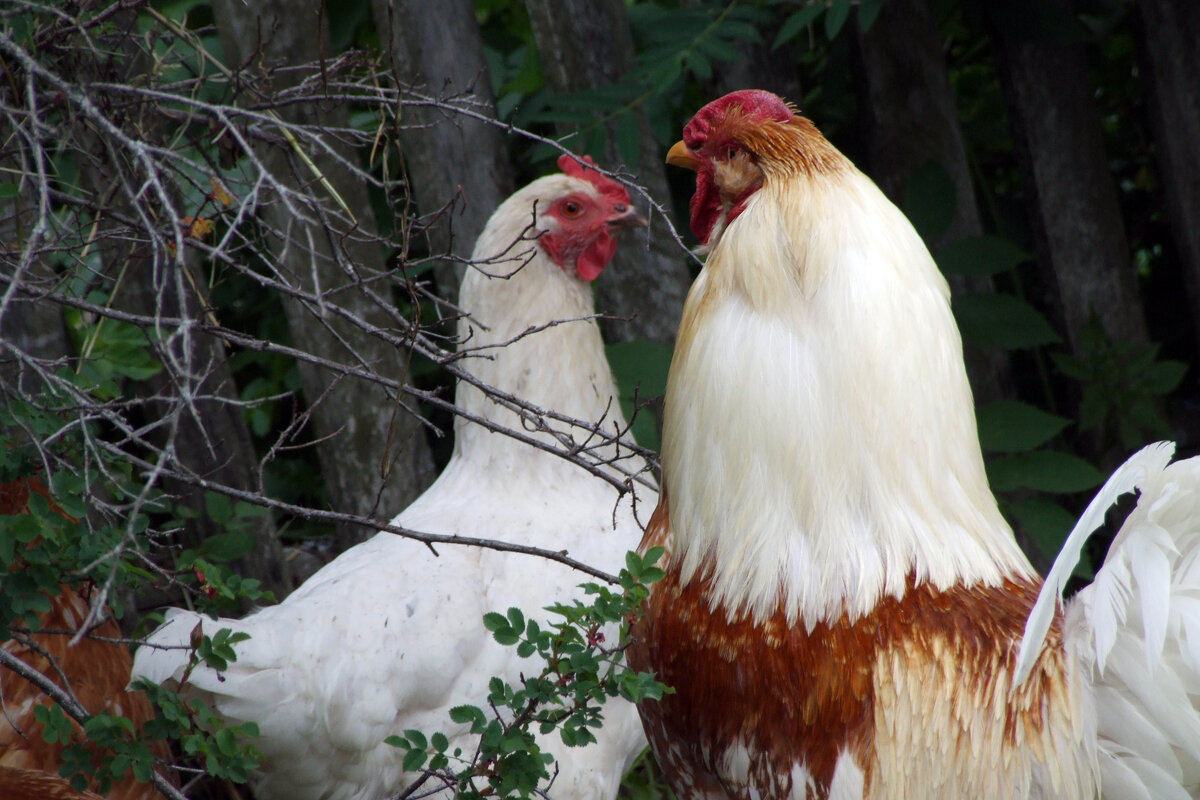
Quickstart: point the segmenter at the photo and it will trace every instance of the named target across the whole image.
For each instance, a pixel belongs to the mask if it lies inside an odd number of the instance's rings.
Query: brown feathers
[[[117,622],[109,616],[72,647],[67,644],[87,619],[89,604],[86,592],[63,585],[59,594],[51,599],[51,609],[38,617],[42,632],[4,642],[1,647],[61,687],[70,690],[89,713],[109,712],[130,718],[138,729],[154,716],[152,706],[142,693],[125,691],[130,680],[132,659],[125,645],[95,639],[90,636],[119,639],[123,636]],[[39,688],[7,669],[0,669],[0,697],[4,701],[0,722],[0,798],[46,797],[51,798],[96,797],[75,793],[56,777],[67,742],[47,743],[43,736],[44,725],[35,718],[34,709],[53,704]],[[49,497],[46,488],[35,477],[0,486],[0,514],[26,513],[30,491]],[[107,793],[108,800],[149,800],[160,796],[151,785],[138,782],[130,773]],[[82,730],[72,721],[72,744],[82,740]],[[160,741],[155,754],[164,759],[170,755]],[[36,778],[38,772],[48,774],[45,782]]]
[[[101,796],[89,791],[80,792],[73,789],[65,779],[39,771],[20,769],[9,767],[0,767],[0,798],[7,800],[103,800]]]
[[[960,751],[968,751],[978,718],[1000,716],[1004,735],[983,746],[997,749],[984,757],[997,763],[1011,758],[1016,742],[1039,737],[1055,699],[1056,682],[1044,668],[1026,694],[1031,699],[1008,702],[1008,679],[1022,627],[1039,588],[1033,582],[1011,581],[999,587],[957,587],[942,593],[926,584],[912,585],[901,600],[886,596],[871,614],[849,623],[789,626],[780,612],[760,626],[747,619],[731,623],[724,610],[709,607],[706,579],[681,586],[678,572],[669,568],[666,580],[655,586],[629,652],[630,663],[636,670],[651,670],[676,693],[641,707],[648,735],[672,785],[701,785],[730,774],[728,753],[743,747],[748,753],[746,782],[768,797],[787,797],[798,775],[812,781],[817,797],[828,793],[839,757],[848,752],[864,774],[868,794],[882,755],[877,749],[935,728]],[[896,715],[898,694],[908,695],[912,677],[933,674],[939,681],[920,680],[919,706],[909,718]],[[1049,652],[1060,653],[1061,632],[1056,623]],[[659,538],[652,522],[647,547]],[[962,716],[940,711],[961,707]]]

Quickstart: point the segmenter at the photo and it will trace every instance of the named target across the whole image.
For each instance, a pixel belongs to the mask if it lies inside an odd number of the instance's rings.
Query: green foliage
[[[520,657],[534,660],[522,681],[514,685],[498,677],[491,678],[486,706],[460,705],[448,712],[455,731],[480,737],[474,753],[465,753],[461,747],[451,748],[451,735],[410,730],[387,737],[386,742],[405,751],[404,766],[410,772],[423,770],[454,786],[458,798],[533,797],[545,789],[553,774],[554,755],[542,749],[535,735],[556,732],[563,746],[574,747],[596,742],[593,731],[603,725],[602,703],[618,695],[632,702],[657,699],[670,690],[647,673],[636,673],[624,666],[621,656],[628,643],[628,629],[648,594],[648,586],[665,576],[655,564],[662,555],[662,548],[654,548],[644,556],[629,552],[616,589],[593,582],[581,585],[589,602],[558,603],[546,609],[555,620],[544,625],[516,608],[485,614],[482,623],[500,645],[515,647]],[[605,641],[615,624],[621,632],[615,643]]]
[[[673,352],[670,347],[653,341],[642,341],[613,343],[606,346],[606,353],[618,385],[623,414],[632,421],[632,432],[639,445],[656,451],[660,445],[658,427],[654,416],[646,405],[650,402],[665,395],[667,378]]]
[[[978,409],[977,416],[981,447],[986,451],[1002,453],[1016,453],[1030,451],[1048,443],[1070,424],[1070,420],[1019,401],[1000,400]]]
[[[213,776],[244,784],[249,779],[250,771],[261,761],[262,755],[248,741],[259,736],[257,724],[250,722],[231,727],[200,698],[184,698],[178,693],[145,681],[136,681],[133,687],[146,693],[157,710],[156,719],[147,724],[145,735],[153,739],[169,738],[177,741],[182,753],[202,762],[205,772]]]
[[[709,81],[721,65],[741,59],[740,44],[762,42],[761,28],[771,23],[776,15],[764,6],[750,3],[708,1],[671,8],[654,2],[634,3],[625,9],[637,48],[635,64],[618,83],[571,92],[555,93],[548,91],[527,21],[510,25],[510,34],[522,42],[508,56],[490,51],[489,62],[497,89],[499,115],[522,127],[537,129],[547,125],[570,131],[569,145],[577,152],[603,154],[611,140],[621,161],[632,167],[639,163],[642,145],[639,114],[643,114],[658,144],[670,143],[678,134],[678,113],[673,113],[682,86],[689,81]],[[557,156],[557,150],[540,146],[529,155],[535,163]]]
[[[1019,350],[1059,343],[1061,338],[1041,312],[1024,300],[1014,295],[997,292],[963,294],[954,299],[954,311],[964,342],[986,351],[996,348],[1004,350]]]
[[[874,23],[884,4],[884,0],[811,0],[799,4],[799,8],[784,19],[772,43],[773,50],[793,40],[803,31],[810,28],[824,14],[822,30],[827,40],[833,41],[843,34],[843,30],[853,8],[858,8],[857,21],[861,31],[868,31]],[[775,0],[775,4],[786,7],[798,4],[788,0]]]
[[[1132,342],[1113,342],[1099,322],[1094,319],[1086,326],[1077,354],[1052,353],[1053,362],[1063,373],[1082,384],[1079,424],[1083,430],[1095,431],[1104,442],[1115,442],[1128,451],[1140,448],[1147,440],[1171,438],[1171,430],[1160,404],[1162,399],[1177,388],[1187,371],[1187,365],[1178,361],[1157,359],[1161,348],[1158,344],[1144,345]]]
[[[1031,260],[1032,256],[1010,240],[991,234],[984,234],[977,236],[964,237],[940,247],[935,255],[939,267],[945,275],[978,276],[993,275],[1008,272]]]

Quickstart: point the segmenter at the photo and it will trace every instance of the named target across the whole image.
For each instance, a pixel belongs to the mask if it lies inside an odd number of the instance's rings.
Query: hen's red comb
[[[591,157],[587,155],[582,157],[583,164],[574,157],[568,154],[564,154],[559,157],[557,163],[562,172],[567,175],[585,180],[591,183],[601,195],[618,202],[630,203],[630,197],[626,188],[618,182],[585,165],[595,166]]]

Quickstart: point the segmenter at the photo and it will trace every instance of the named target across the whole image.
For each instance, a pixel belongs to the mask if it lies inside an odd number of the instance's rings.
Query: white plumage
[[[1170,446],[1151,446],[1118,471],[1075,531],[1044,587],[1021,552],[988,487],[948,286],[915,230],[879,189],[794,109],[767,92],[746,89],[718,99],[696,112],[667,161],[697,172],[689,222],[710,254],[685,303],[665,399],[661,497],[642,547],[664,547],[664,579],[652,586],[628,656],[634,669],[653,672],[676,691],[640,708],[663,774],[681,798],[1017,799],[1132,800],[1200,798],[1200,459],[1169,465]],[[1086,540],[1115,498],[1137,486],[1142,494],[1093,584],[1063,606],[1060,594]]]
[[[1047,630],[1062,602],[1062,592],[1079,559],[1085,541],[1103,522],[1106,511],[1125,493],[1140,490],[1139,502],[1123,523],[1095,580],[1065,603],[1064,646],[1077,654],[1084,674],[1091,680],[1096,709],[1099,769],[1104,797],[1183,800],[1200,795],[1200,457],[1169,464],[1175,446],[1160,442],[1144,448],[1119,468],[1088,506],[1056,560],[1028,620],[1017,661],[1013,689],[1023,684],[1041,651]]]
[[[447,732],[468,757],[475,749],[474,737],[447,719],[450,706],[485,701],[488,680],[496,674],[512,682],[537,668],[491,638],[480,622],[484,612],[519,607],[532,617],[549,604],[575,596],[587,576],[552,561],[487,549],[441,545],[436,556],[421,542],[384,532],[340,555],[281,603],[239,620],[202,620],[208,634],[226,626],[253,636],[238,646],[239,659],[221,676],[202,666],[192,673],[189,684],[231,721],[257,721],[265,760],[254,784],[260,800],[373,800],[408,785],[400,765],[403,752],[383,743],[386,736],[411,728]],[[595,232],[605,245],[592,252],[589,278],[612,256],[609,228],[640,222],[618,185],[580,177],[576,174],[543,177],[513,195],[496,211],[476,245],[475,258],[494,279],[470,268],[460,290],[460,305],[472,315],[460,322],[460,340],[478,354],[459,362],[481,381],[540,407],[586,421],[600,421],[609,433],[625,426],[593,311],[590,285],[579,277],[589,268],[568,235],[569,220],[554,217],[554,204],[565,197],[611,207]],[[566,460],[458,418],[454,456],[438,480],[392,523],[414,530],[502,540],[569,552],[569,556],[615,574],[642,534],[627,495]],[[559,798],[610,798],[645,741],[634,706],[619,698],[607,703],[597,745],[567,749],[553,733],[544,742],[561,769],[550,793]],[[548,442],[553,439],[462,381],[456,399],[466,411]],[[183,651],[141,648],[134,672],[157,682],[177,681],[183,670]],[[199,615],[174,609],[150,641],[154,644],[186,644]],[[656,492],[639,485],[637,501],[652,509]],[[547,255],[547,241],[569,256],[564,267]],[[642,470],[642,460],[622,454],[626,470]],[[525,336],[521,333],[555,320],[572,320]],[[611,445],[598,455],[616,456]]]

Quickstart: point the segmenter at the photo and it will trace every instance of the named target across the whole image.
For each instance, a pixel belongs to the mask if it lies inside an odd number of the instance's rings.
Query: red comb
[[[603,196],[619,202],[630,203],[629,193],[623,185],[585,165],[595,166],[591,157],[587,155],[582,157],[582,162],[569,154],[564,154],[556,161],[563,174],[590,182],[597,190]]]

